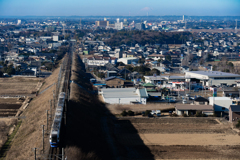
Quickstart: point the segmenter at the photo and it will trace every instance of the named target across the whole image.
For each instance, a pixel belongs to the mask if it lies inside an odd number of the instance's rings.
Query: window
[[[57,143],[57,135],[52,135],[52,143]]]
[[[222,107],[222,110],[225,110],[225,107]]]

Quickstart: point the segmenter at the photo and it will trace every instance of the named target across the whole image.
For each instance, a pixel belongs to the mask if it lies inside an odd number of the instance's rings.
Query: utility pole
[[[34,159],[37,160],[36,156],[36,152],[37,148],[34,148]]]
[[[43,137],[42,141],[43,149],[43,154],[44,152],[44,126],[46,125],[42,125],[42,135],[43,135],[42,139]]]
[[[49,100],[50,106],[50,117],[52,120],[52,102],[53,101]]]
[[[62,160],[64,160],[64,148],[62,148]]]
[[[46,115],[47,113],[46,117],[47,115],[47,133],[48,131],[48,110],[46,110]]]
[[[55,90],[53,90],[53,108],[55,108]]]

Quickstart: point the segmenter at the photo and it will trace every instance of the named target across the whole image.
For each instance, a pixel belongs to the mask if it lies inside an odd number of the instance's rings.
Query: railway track
[[[57,82],[61,84],[57,84],[58,88],[56,92],[56,99],[58,99],[58,96],[60,92],[65,92],[67,96],[66,100],[68,99],[69,93],[70,93],[69,88],[71,72],[72,56],[73,52],[72,47],[72,45],[70,45],[70,48],[68,53],[63,62],[61,66],[60,73],[61,71],[61,80],[60,80]],[[67,105],[66,101],[65,100],[65,105],[64,109],[62,125],[60,133],[60,143],[59,147],[49,147],[48,155],[47,159],[52,160],[62,160],[62,151],[65,146],[64,138],[65,134],[66,117]],[[58,102],[56,101],[55,101],[56,103]],[[48,141],[47,141],[48,143],[50,142]]]

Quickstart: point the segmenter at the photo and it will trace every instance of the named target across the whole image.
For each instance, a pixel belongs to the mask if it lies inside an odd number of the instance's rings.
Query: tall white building
[[[21,24],[21,20],[18,20],[17,23],[17,25],[20,25]]]
[[[115,29],[119,30],[123,29],[123,22],[119,22],[119,18],[117,18],[117,22],[115,24]]]
[[[184,21],[184,14],[183,16],[183,23]]]

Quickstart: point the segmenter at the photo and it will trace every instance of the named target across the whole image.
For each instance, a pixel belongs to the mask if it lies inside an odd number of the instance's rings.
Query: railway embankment
[[[49,119],[47,128],[47,115],[46,110],[48,110],[49,115],[50,113],[50,102],[53,98],[53,91],[56,87],[54,86],[52,87],[36,97],[28,104],[28,106],[21,114],[22,119],[21,120],[21,125],[18,130],[18,131],[13,138],[11,142],[11,146],[8,150],[5,159],[10,160],[19,160],[34,159],[34,148],[36,148],[37,156],[38,157],[44,157],[43,151],[42,130],[42,125],[46,125],[45,126],[44,147],[45,147],[44,151],[47,152],[47,147],[49,146],[48,135],[47,135],[50,129],[51,119]],[[57,82],[58,78],[59,68],[53,72],[51,76],[44,80],[45,84],[41,87],[40,92],[45,89],[52,84]]]
[[[99,101],[97,95],[92,94],[93,88],[89,78],[85,71],[85,66],[78,55],[74,53],[72,66],[71,81],[75,83],[70,83],[70,99],[67,111],[67,115],[66,136],[65,140],[66,148],[65,152],[68,159],[114,159],[112,154],[111,149],[106,141],[106,136],[102,128],[102,124],[101,119],[106,114],[106,110],[104,108],[104,104]]]

